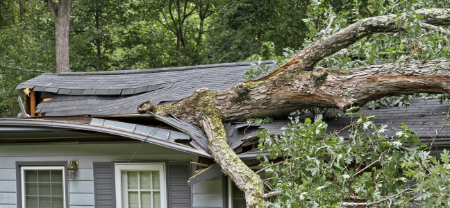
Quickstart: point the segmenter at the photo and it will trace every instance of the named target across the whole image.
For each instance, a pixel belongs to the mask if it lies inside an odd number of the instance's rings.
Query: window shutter
[[[168,195],[168,208],[182,208],[191,207],[191,187],[187,184],[190,177],[190,162],[168,162],[167,164],[168,168],[167,169],[168,175],[167,179]]]
[[[115,180],[114,167],[114,163],[106,162],[93,162],[94,182],[95,204],[95,208],[116,208],[115,187]]]

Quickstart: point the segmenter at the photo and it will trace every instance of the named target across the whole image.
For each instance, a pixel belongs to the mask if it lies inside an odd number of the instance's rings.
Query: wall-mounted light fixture
[[[79,166],[78,161],[74,160],[71,160],[69,163],[68,168],[67,166],[68,174],[69,179],[75,179],[76,175],[76,171],[77,171]]]

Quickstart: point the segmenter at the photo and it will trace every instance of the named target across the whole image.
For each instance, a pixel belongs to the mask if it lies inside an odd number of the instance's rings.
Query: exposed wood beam
[[[35,91],[31,90],[30,95],[30,114],[33,118],[35,116],[36,106],[36,98],[35,93],[36,95]]]

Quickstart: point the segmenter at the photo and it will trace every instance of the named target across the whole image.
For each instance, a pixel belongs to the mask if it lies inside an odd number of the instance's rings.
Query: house
[[[155,104],[171,103],[188,96],[199,88],[206,87],[213,91],[225,90],[240,82],[246,71],[253,67],[251,62],[139,70],[93,72],[70,72],[58,74],[46,73],[16,86],[26,93],[24,111],[18,118],[0,119],[0,208],[33,207],[99,208],[108,207],[138,207],[142,208],[173,207],[245,207],[244,195],[222,172],[208,152],[208,140],[204,132],[198,127],[173,117],[165,117],[145,112],[139,113],[136,106],[149,99]],[[443,127],[450,104],[446,103],[442,105],[436,100],[411,99],[411,107],[403,108],[394,107],[372,110],[362,107],[361,112],[377,115],[376,125],[388,124],[391,129],[386,134],[394,136],[402,121],[418,133],[424,143],[431,142],[436,130]],[[282,134],[281,127],[288,125],[289,119],[279,119],[269,124],[225,123],[229,146],[252,168],[257,168],[257,132],[266,127],[273,134]],[[445,126],[434,143],[439,147],[432,151],[440,151],[450,145],[450,128]],[[344,127],[350,118],[342,118],[328,121],[330,131]],[[305,113],[302,118],[313,116]]]

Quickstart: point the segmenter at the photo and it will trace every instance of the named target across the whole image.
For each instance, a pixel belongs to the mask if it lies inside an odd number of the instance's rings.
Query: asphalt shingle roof
[[[436,133],[445,123],[450,106],[449,102],[445,101],[441,105],[438,99],[432,99],[426,100],[418,98],[410,99],[411,106],[407,107],[383,107],[379,109],[371,110],[366,107],[362,107],[359,112],[362,114],[374,115],[378,118],[373,122],[378,128],[382,125],[387,125],[387,131],[383,133],[383,136],[391,137],[395,137],[397,132],[401,130],[402,123],[406,124],[408,129],[413,129],[422,140],[428,139],[431,141],[434,137]],[[235,123],[226,125],[227,134],[229,138],[228,143],[233,149],[243,144],[245,140],[256,137],[256,133],[265,128],[267,128],[272,135],[282,135],[281,127],[287,127],[290,120],[285,119],[283,120],[276,120],[272,123],[258,125],[254,124],[250,125],[242,123]],[[341,129],[350,123],[352,118],[348,117],[340,117],[342,118],[325,120],[328,125],[327,131],[330,133]],[[450,121],[442,129],[438,135],[436,140],[436,144],[445,143],[450,147],[450,141],[444,141],[450,138]],[[311,113],[300,116],[300,121],[304,121],[305,118],[314,118]],[[343,138],[348,138],[350,132],[345,130],[340,133]]]
[[[203,87],[208,88],[213,92],[227,89],[239,83],[247,70],[255,67],[256,62],[242,62],[238,63],[232,63],[156,69],[116,71],[92,72],[73,72],[57,74],[47,73],[25,82],[18,85],[16,89],[27,88],[34,88],[34,91],[43,91],[46,98],[52,98],[52,100],[40,103],[37,107],[36,112],[43,113],[47,116],[97,115],[131,114],[136,112],[137,106],[144,101],[150,100],[155,104],[177,101],[190,95],[196,90]],[[267,65],[274,62],[266,61]]]

